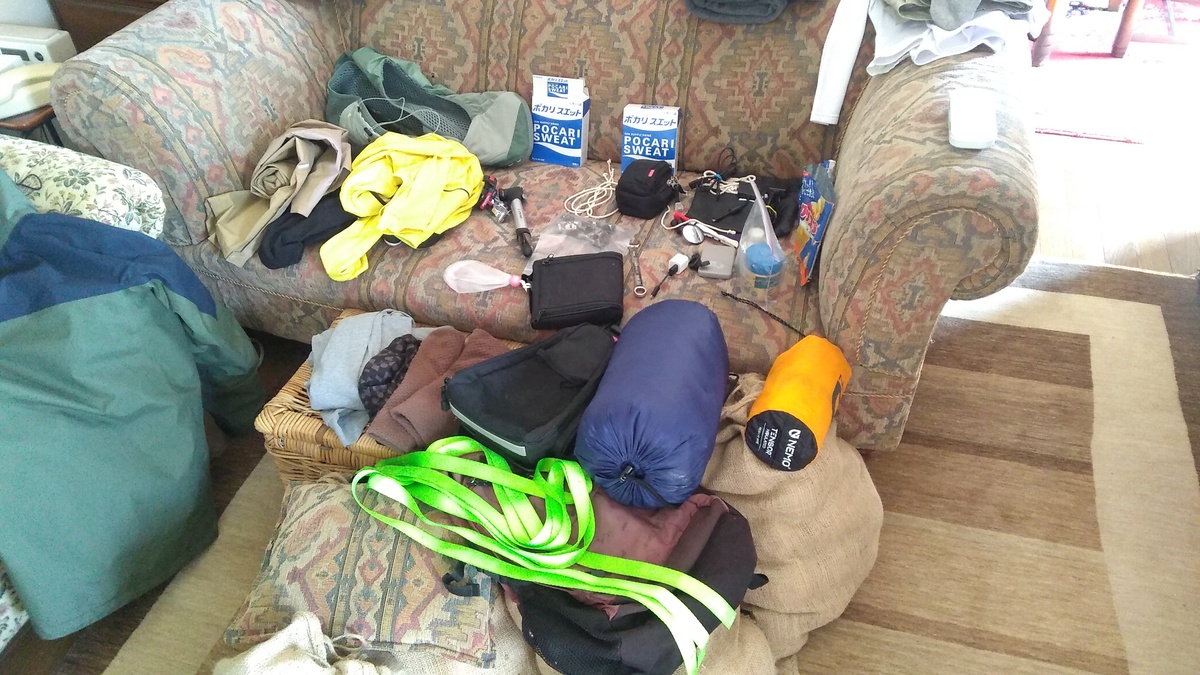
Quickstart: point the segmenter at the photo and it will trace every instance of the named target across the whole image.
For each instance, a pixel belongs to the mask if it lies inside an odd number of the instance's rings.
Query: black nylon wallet
[[[534,329],[558,329],[581,324],[591,324],[606,326],[619,324],[623,315],[623,256],[615,252],[601,252],[589,254],[543,258],[534,262],[532,272],[526,278],[530,285],[529,297],[530,301],[531,325]]]

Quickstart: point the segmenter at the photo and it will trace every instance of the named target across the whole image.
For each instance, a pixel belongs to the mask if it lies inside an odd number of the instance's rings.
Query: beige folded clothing
[[[401,452],[422,449],[437,440],[451,436],[457,432],[458,424],[452,413],[441,408],[441,390],[446,378],[463,369],[508,351],[504,343],[479,328],[467,336],[451,328],[438,328],[423,340],[403,380],[365,432],[381,443]]]
[[[227,260],[241,267],[256,252],[267,225],[286,211],[305,216],[309,215],[320,198],[338,188],[349,173],[351,154],[347,131],[338,126],[317,120],[305,120],[290,127],[270,144],[251,175],[249,190],[226,193],[209,198],[206,202],[208,232]]]

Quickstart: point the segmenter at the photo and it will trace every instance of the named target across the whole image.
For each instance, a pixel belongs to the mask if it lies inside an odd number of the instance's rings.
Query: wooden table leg
[[[1055,24],[1061,24],[1069,10],[1069,0],[1049,0],[1047,7],[1050,12],[1050,16],[1035,43],[1032,58],[1032,65],[1036,67],[1041,65],[1050,55],[1053,51],[1053,35]]]
[[[1121,22],[1116,36],[1114,40],[1111,55],[1115,58],[1123,58],[1126,52],[1133,33],[1134,25],[1144,0],[1128,0],[1122,15]]]

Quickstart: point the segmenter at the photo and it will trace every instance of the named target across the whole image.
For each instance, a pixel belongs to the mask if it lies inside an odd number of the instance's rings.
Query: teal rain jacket
[[[169,579],[215,539],[217,520],[211,494],[202,409],[210,410],[221,427],[232,434],[248,432],[263,402],[256,351],[239,325],[170,247],[145,235],[70,216],[37,213],[5,173],[0,170],[0,556],[39,636],[53,639],[81,629]]]

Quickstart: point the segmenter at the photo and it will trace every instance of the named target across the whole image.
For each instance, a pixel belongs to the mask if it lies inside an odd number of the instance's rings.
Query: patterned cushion
[[[417,62],[434,81],[461,91],[515,90],[529,99],[533,73],[585,78],[592,96],[590,154],[593,159],[620,159],[621,113],[628,102],[682,106],[685,110],[680,141],[682,167],[692,170],[708,169],[722,147],[731,142],[740,149],[743,169],[797,177],[803,165],[820,160],[829,128],[808,122],[820,53],[837,2],[793,2],[775,22],[750,26],[703,22],[687,11],[684,0],[628,2],[497,0],[492,3],[458,0],[439,2],[396,2],[392,0],[366,0],[351,11],[351,41]],[[867,78],[862,68],[856,70],[847,103],[847,110]]]
[[[326,635],[333,637],[349,632],[365,638],[369,650],[395,652],[436,649],[442,656],[485,667],[496,659],[489,610],[495,587],[485,575],[477,578],[481,592],[478,597],[460,597],[447,592],[440,580],[450,567],[448,560],[411,541],[408,537],[372,518],[357,506],[346,483],[293,483],[284,499],[279,525],[266,553],[257,583],[224,637],[228,644],[244,647],[261,642],[286,626],[296,611],[311,611],[319,617]],[[363,503],[377,512],[412,522],[416,517],[395,502],[366,490]]]
[[[12,588],[5,569],[0,563],[0,653],[4,650],[5,646],[12,640],[20,629],[28,620],[28,615]]]
[[[477,214],[454,230],[419,258],[407,285],[403,304],[418,321],[431,325],[451,325],[466,331],[479,327],[503,339],[529,343],[539,336],[529,325],[528,298],[522,291],[506,288],[483,293],[458,295],[441,279],[446,267],[458,260],[479,260],[502,270],[519,273],[526,263],[513,240],[511,225],[499,226],[491,218]],[[763,314],[720,295],[722,290],[731,290],[731,282],[714,283],[688,271],[665,283],[657,299],[680,298],[702,302],[718,315],[730,349],[731,365],[737,372],[767,372],[773,358],[797,340],[798,336]],[[530,223],[547,223],[562,210],[562,199],[584,187],[596,184],[606,164],[593,161],[578,169],[532,164],[500,174],[502,185],[518,179],[524,185],[537,185],[537,198],[527,202],[526,209]],[[658,219],[640,220],[620,215],[619,220],[640,230],[635,240],[643,242],[639,256],[645,284],[650,288],[664,275],[669,258],[676,252],[692,250],[679,235],[661,228]],[[771,309],[805,332],[820,332],[813,289],[784,284],[771,299]],[[626,256],[625,321],[650,303],[651,297],[637,298],[631,293],[634,285],[631,256]],[[791,268],[796,270],[793,252],[789,251]],[[681,180],[690,181],[695,175],[683,174]]]
[[[375,246],[368,255],[370,268],[361,276],[348,282],[333,282],[321,267],[317,247],[310,247],[299,265],[279,270],[267,270],[255,257],[240,269],[225,262],[213,244],[206,242],[180,250],[181,255],[208,281],[245,325],[305,341],[325,328],[346,306],[368,310],[400,307],[426,325],[450,325],[467,332],[479,327],[502,339],[529,343],[539,336],[529,325],[527,294],[509,287],[484,293],[459,295],[447,286],[441,276],[448,265],[459,260],[477,260],[518,275],[527,263],[514,243],[511,224],[498,225],[490,215],[476,211],[467,221],[448,232],[436,245],[420,252],[401,247]],[[774,358],[799,337],[762,313],[721,296],[721,290],[732,290],[730,282],[714,283],[689,272],[666,282],[658,298],[685,298],[702,302],[718,315],[730,347],[732,366],[740,372],[766,372]],[[580,169],[533,163],[497,172],[501,185],[537,186],[525,205],[530,224],[548,223],[562,208],[563,199],[583,188],[597,184],[607,164],[593,160]],[[661,228],[657,219],[643,221],[619,215],[620,221],[638,229],[637,240],[645,240],[640,254],[643,277],[650,288],[664,273],[667,261],[676,251],[691,250],[678,235]],[[800,287],[793,284],[779,286],[769,308],[804,332],[822,332],[816,305],[816,286]],[[632,261],[626,256],[626,320],[648,304],[651,299],[633,297]],[[785,245],[792,270],[797,269],[793,251]],[[682,180],[689,181],[696,176],[683,173]]]
[[[14,137],[0,136],[0,166],[24,192],[39,212],[54,212],[85,217],[120,228],[139,231],[159,239],[163,231],[164,205],[161,190],[148,176],[140,171],[63,148]]]

